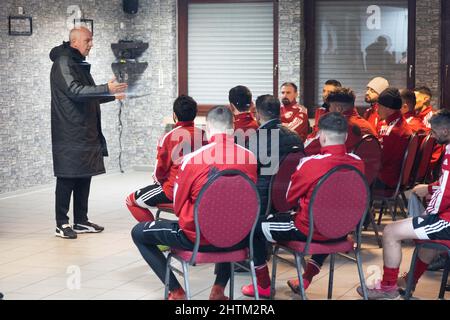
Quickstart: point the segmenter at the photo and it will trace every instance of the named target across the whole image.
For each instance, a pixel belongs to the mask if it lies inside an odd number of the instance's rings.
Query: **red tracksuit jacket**
[[[450,222],[450,184],[448,180],[449,176],[450,166],[450,144],[445,147],[445,153],[442,165],[441,174],[440,180],[428,186],[430,195],[432,193],[432,197],[426,210],[427,214],[439,214],[440,218]]]
[[[377,129],[378,125],[378,124],[380,120],[378,112],[378,103],[374,103],[371,107],[364,112],[364,114],[363,118],[367,120],[373,128],[375,130]]]
[[[286,196],[289,203],[294,206],[298,204],[299,208],[295,217],[295,225],[299,231],[308,236],[309,226],[308,207],[314,188],[318,182],[328,171],[337,166],[345,164],[353,166],[364,174],[364,163],[357,155],[346,153],[346,149],[345,145],[326,146],[320,150],[322,154],[303,158],[300,162],[295,173],[292,175],[290,184]],[[329,239],[314,230],[313,239],[321,241]]]
[[[403,158],[412,132],[405,119],[399,110],[385,120],[381,120],[378,124],[378,137],[382,147],[381,162],[381,167],[378,178],[385,184],[394,189],[399,179]]]
[[[310,135],[312,137],[319,131],[318,124],[321,117],[327,113],[328,113],[327,109],[324,107],[318,107],[315,112],[314,123],[314,125],[312,129],[312,133],[308,136],[309,139]]]
[[[175,124],[175,128],[163,136],[158,143],[157,150],[157,159],[153,176],[154,180],[160,184],[165,194],[169,199],[173,200],[173,189],[176,175],[178,170],[177,163],[185,153],[188,153],[198,149],[206,143],[204,140],[204,131],[195,127],[193,121],[188,121],[184,122],[178,122]]]
[[[406,121],[410,127],[413,133],[424,132],[428,133],[431,129],[427,128],[422,119],[416,116],[416,113],[413,111],[409,111],[411,112],[408,112],[403,115]]]
[[[257,177],[257,162],[253,153],[246,149],[234,143],[234,137],[230,135],[220,134],[212,137],[209,144],[194,152],[183,157],[176,179],[174,191],[174,205],[175,213],[179,219],[179,226],[187,237],[194,243],[196,236],[194,218],[194,208],[196,200],[202,187],[208,180],[208,175],[213,170],[223,171],[224,170],[238,170],[247,175],[250,179],[256,183]],[[206,245],[209,243],[203,238],[201,238],[201,244]]]
[[[295,102],[290,105],[286,106],[282,105],[280,110],[281,116],[281,123],[291,130],[295,131],[300,137],[304,142],[308,136],[309,128],[309,122],[308,117],[307,110],[304,106],[300,105],[296,102]]]
[[[425,107],[422,111],[418,112],[417,113],[417,117],[421,119],[426,127],[429,128],[431,128],[430,122],[429,121],[432,116],[433,116],[434,112],[432,106],[427,106],[429,107]]]
[[[253,116],[251,112],[245,112],[234,116],[234,129],[236,130],[241,129],[245,131],[248,129],[252,129],[256,130],[259,126],[256,120]]]
[[[358,114],[355,108],[347,112],[342,113],[348,122],[348,134],[347,139],[345,144],[348,152],[352,152],[355,145],[361,140],[363,136],[367,134],[371,134],[377,136],[376,132],[369,123]],[[318,132],[313,136],[310,135],[305,143],[305,151],[306,155],[310,155],[319,154],[321,149]]]

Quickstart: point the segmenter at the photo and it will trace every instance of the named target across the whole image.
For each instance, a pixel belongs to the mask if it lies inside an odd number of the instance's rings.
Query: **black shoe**
[[[71,239],[76,239],[77,237],[77,235],[68,223],[63,225],[59,226],[56,227],[55,235],[62,238]]]
[[[446,262],[447,257],[440,254],[428,265],[427,271],[437,271],[445,268]]]
[[[104,229],[104,227],[97,225],[89,221],[86,222],[77,224],[76,225],[75,223],[73,228],[76,233],[98,233],[103,231]]]

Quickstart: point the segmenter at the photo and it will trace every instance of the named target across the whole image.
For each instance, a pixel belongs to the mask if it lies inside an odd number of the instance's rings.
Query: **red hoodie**
[[[187,121],[185,122],[178,122],[175,124],[175,128],[163,136],[158,143],[157,150],[157,159],[153,176],[154,180],[162,186],[164,192],[168,199],[173,200],[173,188],[177,171],[177,163],[181,158],[184,155],[200,148],[207,142],[204,139],[204,131],[195,127],[193,121]]]
[[[346,149],[345,145],[326,146],[320,150],[322,154],[303,158],[300,162],[295,173],[292,175],[290,184],[286,196],[289,203],[294,206],[298,204],[300,205],[295,217],[295,225],[299,231],[305,235],[309,233],[309,227],[308,207],[314,188],[318,182],[328,171],[337,166],[345,164],[353,166],[364,174],[364,162],[356,155],[346,153]],[[321,241],[329,239],[314,230],[313,239]]]
[[[304,142],[308,136],[309,128],[309,122],[308,117],[307,110],[304,106],[300,105],[295,101],[293,103],[287,106],[282,105],[280,111],[282,124],[291,130],[295,131],[300,137]]]
[[[239,170],[248,176],[252,181],[256,182],[257,178],[257,162],[253,153],[246,149],[234,143],[234,136],[223,134],[213,135],[209,144],[192,153],[182,158],[175,184],[174,193],[174,205],[175,213],[179,219],[179,225],[187,238],[194,242],[196,236],[194,218],[194,209],[195,203],[200,191],[205,183],[207,183],[209,175],[213,170],[221,171],[226,170]],[[207,242],[202,236],[201,241],[201,245],[207,245]]]
[[[381,162],[381,167],[378,178],[385,184],[391,188],[393,188],[397,185],[405,152],[409,142],[409,139],[412,134],[411,130],[402,114],[398,111],[393,114],[386,119],[382,120],[378,123],[378,136],[382,147]]]

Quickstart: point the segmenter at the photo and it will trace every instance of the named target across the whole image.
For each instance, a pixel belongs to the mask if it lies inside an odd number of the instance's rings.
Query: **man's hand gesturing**
[[[115,77],[108,82],[108,87],[109,93],[115,95],[115,94],[124,92],[127,89],[128,85],[127,83],[118,83]]]

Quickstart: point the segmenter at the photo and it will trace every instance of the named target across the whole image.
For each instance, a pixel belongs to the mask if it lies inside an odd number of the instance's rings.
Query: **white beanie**
[[[389,82],[385,79],[381,77],[374,77],[367,85],[367,87],[372,89],[378,93],[379,94],[389,87]]]

